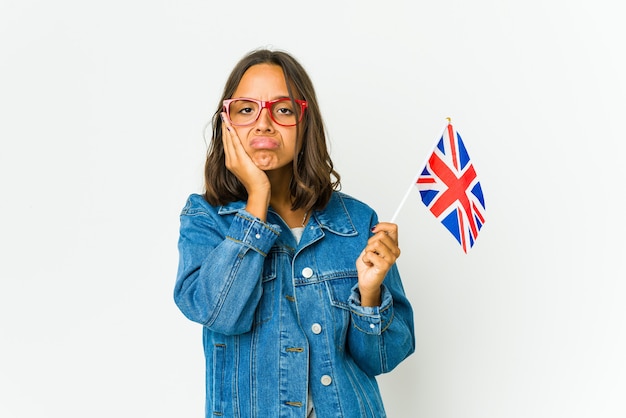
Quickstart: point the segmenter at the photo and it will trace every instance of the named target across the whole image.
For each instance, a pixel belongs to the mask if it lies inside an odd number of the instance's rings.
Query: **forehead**
[[[281,67],[273,64],[258,64],[251,67],[245,72],[236,89],[233,97],[245,97],[263,100],[268,100],[280,97],[284,97],[288,96],[288,91],[285,78]]]

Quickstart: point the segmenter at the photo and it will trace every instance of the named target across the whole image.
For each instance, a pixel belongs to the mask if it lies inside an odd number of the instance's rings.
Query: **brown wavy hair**
[[[301,64],[287,52],[260,49],[250,52],[237,63],[227,80],[222,97],[212,119],[212,136],[207,153],[205,165],[205,198],[211,205],[222,205],[236,201],[245,201],[248,197],[246,189],[236,177],[226,168],[224,150],[222,140],[222,123],[220,115],[223,108],[222,104],[223,100],[231,98],[244,74],[250,67],[260,64],[272,64],[282,68],[291,100],[306,100],[308,105],[302,120],[297,126],[297,137],[301,145],[293,159],[293,175],[290,185],[292,200],[292,211],[299,208],[312,209],[323,209],[331,197],[332,191],[340,189],[340,176],[335,170],[327,148],[325,128],[312,82]]]

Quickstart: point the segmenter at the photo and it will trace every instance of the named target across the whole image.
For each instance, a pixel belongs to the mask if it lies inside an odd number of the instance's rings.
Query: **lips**
[[[279,142],[273,138],[265,137],[255,137],[250,143],[250,147],[253,149],[275,149],[279,147]]]

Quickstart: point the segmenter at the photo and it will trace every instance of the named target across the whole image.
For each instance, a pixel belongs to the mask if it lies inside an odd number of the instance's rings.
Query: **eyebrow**
[[[255,98],[248,96],[238,96],[236,97],[232,97],[232,99],[250,99],[254,100],[263,101],[263,100]],[[274,97],[265,101],[271,101],[283,99],[290,99],[290,97],[288,96],[274,96]],[[294,100],[296,100],[295,97]]]

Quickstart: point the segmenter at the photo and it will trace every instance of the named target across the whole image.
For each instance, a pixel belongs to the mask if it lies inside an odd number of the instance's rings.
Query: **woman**
[[[288,53],[258,49],[244,57],[234,68],[226,84],[220,105],[213,118],[213,136],[205,163],[205,195],[191,195],[182,211],[179,244],[180,260],[174,294],[176,303],[186,317],[203,325],[203,339],[206,362],[206,416],[249,417],[356,417],[386,417],[375,376],[390,371],[414,351],[413,311],[405,295],[395,263],[400,254],[396,224],[379,223],[373,210],[363,203],[338,191],[340,179],[328,154],[323,124],[313,86],[303,67]]]

